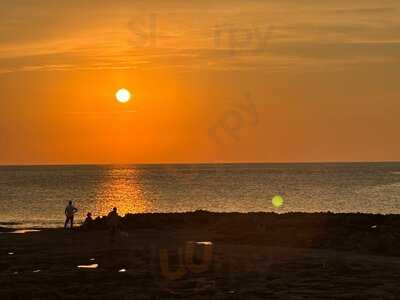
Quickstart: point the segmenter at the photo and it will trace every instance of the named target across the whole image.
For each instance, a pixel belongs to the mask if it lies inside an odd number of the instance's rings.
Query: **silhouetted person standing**
[[[64,227],[66,229],[69,222],[70,222],[70,227],[71,229],[73,228],[73,224],[74,214],[79,210],[73,206],[72,201],[69,201],[69,203],[65,210],[66,219]]]
[[[112,211],[108,214],[107,219],[107,223],[109,227],[110,231],[110,242],[113,243],[114,243],[118,228],[119,222],[119,218],[120,218],[117,212],[117,208],[115,206]]]

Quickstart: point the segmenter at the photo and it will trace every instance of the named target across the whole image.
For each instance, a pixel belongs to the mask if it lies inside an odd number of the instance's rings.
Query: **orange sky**
[[[314,0],[284,1],[227,1],[126,1],[26,1],[4,1],[0,14],[0,164],[142,163],[195,162],[371,161],[400,160],[400,143],[397,138],[400,110],[398,78],[400,74],[400,4],[396,1],[318,1]],[[134,100],[122,106],[115,101],[114,94],[119,87],[126,87],[135,94]]]

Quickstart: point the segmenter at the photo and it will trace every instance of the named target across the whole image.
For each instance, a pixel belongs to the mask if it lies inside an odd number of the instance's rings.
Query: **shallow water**
[[[41,230],[29,229],[18,229],[20,230],[15,230],[7,233],[14,234],[22,234],[35,232],[39,232]]]
[[[299,211],[306,212],[326,211],[341,212],[400,213],[400,163],[353,163],[349,164],[226,164],[204,165],[152,165],[108,166],[43,166],[21,167],[0,167],[0,226],[22,228],[58,227],[63,226],[65,204],[72,199],[79,210],[74,223],[80,223],[89,211],[93,213],[94,217],[107,214],[114,206],[118,207],[120,214],[150,212],[182,212],[202,209],[211,211],[226,212],[272,211],[279,212]],[[277,195],[282,196],[284,202],[273,205],[272,198]]]
[[[98,264],[91,264],[89,265],[78,265],[77,268],[82,269],[94,269],[98,268]]]
[[[191,241],[187,242],[189,244],[193,244],[205,246],[212,246],[213,244],[212,242],[208,241],[202,241],[198,242]]]

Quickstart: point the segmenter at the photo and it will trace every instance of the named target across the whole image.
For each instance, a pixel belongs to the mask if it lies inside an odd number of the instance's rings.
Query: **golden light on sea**
[[[119,215],[123,216],[128,213],[143,213],[152,211],[152,203],[146,199],[143,186],[139,183],[140,171],[134,168],[120,167],[122,168],[111,168],[105,171],[103,175],[103,182],[99,187],[96,204],[96,207],[93,211],[95,215],[102,216],[106,215],[111,211],[113,207],[117,207]]]

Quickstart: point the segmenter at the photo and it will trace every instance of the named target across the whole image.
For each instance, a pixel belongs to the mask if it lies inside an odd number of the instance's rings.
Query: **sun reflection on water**
[[[104,182],[100,185],[96,199],[96,215],[107,215],[113,207],[118,207],[118,213],[122,216],[128,213],[139,213],[150,212],[152,208],[151,202],[145,199],[143,188],[139,182],[140,171],[135,168],[111,168],[105,171],[104,178]]]

